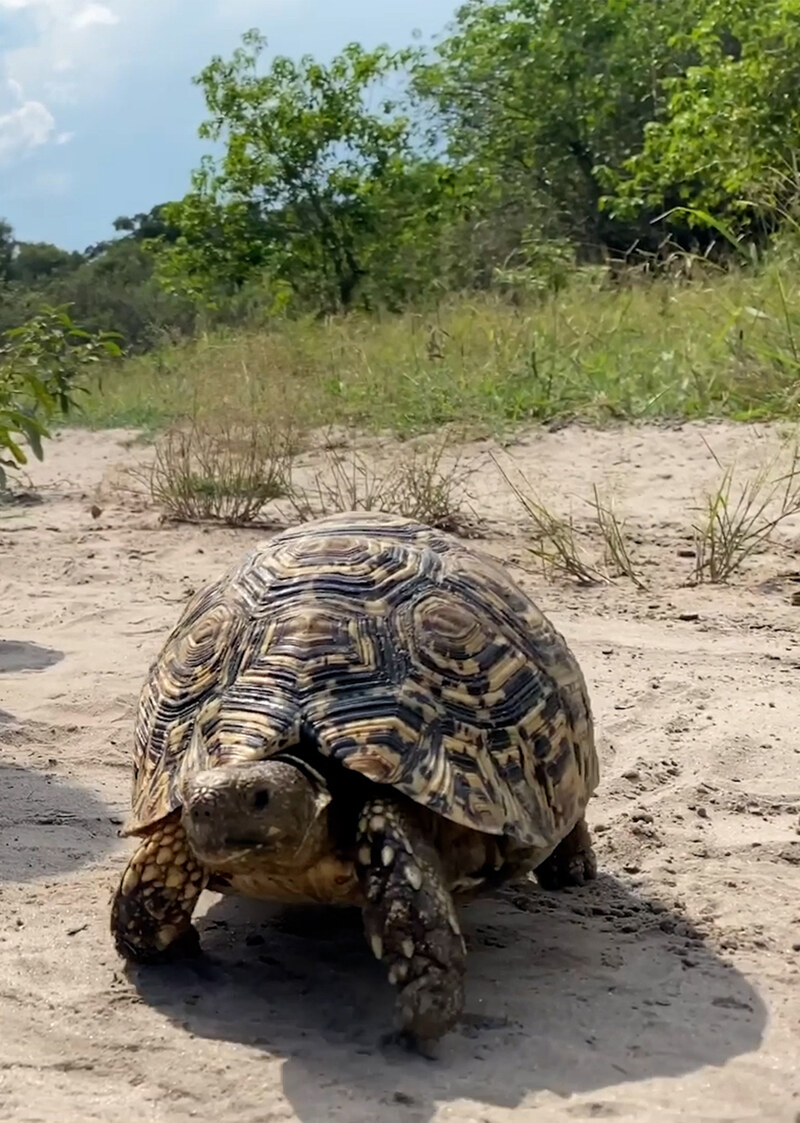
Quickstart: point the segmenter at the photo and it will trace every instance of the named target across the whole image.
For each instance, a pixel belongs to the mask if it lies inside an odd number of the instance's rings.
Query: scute
[[[539,847],[553,845],[580,816],[599,779],[590,705],[582,672],[562,637],[497,562],[428,527],[380,513],[352,513],[328,517],[287,531],[253,550],[238,566],[192,599],[154,664],[141,695],[134,750],[136,765],[131,831],[142,829],[177,806],[176,784],[179,771],[233,760],[266,757],[295,742],[303,729],[314,737],[322,752],[379,783],[388,784],[454,822]]]

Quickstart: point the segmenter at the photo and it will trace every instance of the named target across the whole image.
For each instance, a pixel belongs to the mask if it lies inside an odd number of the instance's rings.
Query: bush
[[[37,314],[18,327],[7,330],[0,335],[0,470],[0,488],[6,485],[6,468],[16,468],[27,463],[27,455],[23,447],[25,441],[37,460],[43,457],[42,439],[50,436],[47,426],[54,416],[68,414],[77,403],[75,395],[88,371],[104,357],[117,357],[121,353],[112,333],[88,333],[75,326],[65,306],[59,307],[44,306]]]

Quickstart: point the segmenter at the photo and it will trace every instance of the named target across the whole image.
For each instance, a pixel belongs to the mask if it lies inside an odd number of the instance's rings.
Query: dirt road
[[[144,672],[189,593],[236,558],[264,532],[161,525],[155,512],[112,487],[120,467],[149,455],[129,434],[65,432],[31,473],[42,503],[0,512],[0,1119],[32,1123],[212,1120],[216,1123],[429,1123],[558,1123],[587,1119],[791,1123],[800,1118],[800,611],[790,600],[800,562],[800,521],[784,524],[776,548],[757,557],[729,587],[687,588],[690,506],[700,487],[720,476],[702,435],[722,460],[759,465],[778,439],[770,428],[686,427],[679,429],[553,432],[529,435],[506,450],[555,504],[582,512],[593,482],[618,481],[648,588],[638,591],[626,580],[585,589],[545,580],[524,546],[520,513],[482,443],[466,450],[478,468],[471,485],[488,533],[482,546],[502,556],[567,637],[585,666],[596,714],[604,780],[590,812],[603,873],[591,888],[554,896],[516,887],[469,908],[464,916],[470,951],[467,1016],[434,1063],[382,1051],[376,1043],[390,1016],[392,996],[352,917],[320,911],[290,912],[208,896],[198,921],[208,963],[126,974],[109,941],[109,895],[131,845],[116,835],[129,801],[129,746],[136,695]]]

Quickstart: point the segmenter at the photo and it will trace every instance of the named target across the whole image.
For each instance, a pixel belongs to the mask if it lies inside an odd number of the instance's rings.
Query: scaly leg
[[[199,950],[199,938],[191,922],[192,912],[207,881],[206,873],[192,855],[177,812],[155,826],[140,842],[121,878],[112,906],[111,929],[118,953],[128,959],[140,962],[155,962],[178,955],[196,954]]]
[[[544,889],[556,890],[572,885],[581,885],[596,878],[597,864],[589,830],[584,819],[580,819],[545,861],[538,866],[534,872],[539,883]]]
[[[363,912],[366,934],[375,955],[389,967],[389,981],[398,988],[397,1007],[401,1037],[425,1051],[455,1023],[463,1009],[466,950],[453,903],[437,854],[413,812],[389,799],[374,799],[364,806],[358,828],[357,871],[366,900]]]

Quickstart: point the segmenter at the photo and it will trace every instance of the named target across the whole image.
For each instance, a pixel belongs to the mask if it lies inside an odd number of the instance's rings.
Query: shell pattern
[[[310,734],[322,753],[378,783],[388,785],[453,822],[532,846],[551,847],[578,819],[600,779],[590,704],[582,671],[560,634],[496,561],[427,526],[381,513],[352,513],[324,518],[287,531],[254,549],[235,568],[194,595],[152,666],[140,696],[134,743],[133,813],[127,832],[141,832],[178,806],[177,788],[181,770],[269,757],[297,742],[302,732]]]

